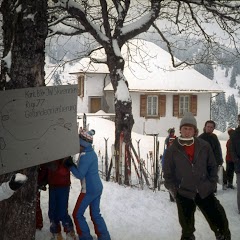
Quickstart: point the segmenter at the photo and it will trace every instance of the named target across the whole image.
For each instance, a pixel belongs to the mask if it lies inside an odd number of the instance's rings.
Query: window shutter
[[[140,95],[140,117],[145,117],[146,116],[147,104],[147,96],[145,95]]]
[[[178,117],[179,117],[179,95],[173,95],[173,116]]]
[[[191,95],[191,111],[195,117],[196,115],[197,117],[197,95]]]
[[[84,75],[80,75],[78,78],[78,96],[83,97],[84,97]]]
[[[84,97],[84,86],[85,78],[86,77],[82,76],[82,83],[81,81],[82,87],[81,85],[82,89],[82,97]]]
[[[159,95],[158,98],[158,111],[159,117],[165,117],[166,115],[166,95]]]

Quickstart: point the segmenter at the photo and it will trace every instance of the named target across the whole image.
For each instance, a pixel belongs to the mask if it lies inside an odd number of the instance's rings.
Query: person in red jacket
[[[61,232],[61,228],[60,221],[63,226],[66,233],[66,240],[76,240],[76,237],[72,220],[68,213],[68,205],[70,186],[71,182],[70,181],[70,173],[69,169],[64,166],[63,161],[69,157],[57,160],[56,160],[48,164],[48,174],[49,196],[49,209],[48,214],[50,221],[50,231],[52,234],[52,239],[62,240],[63,238]]]
[[[229,138],[226,144],[226,170],[227,184],[227,188],[235,189],[234,188],[233,184],[234,170],[234,163],[231,156],[230,151],[230,137],[231,135],[234,131],[235,130],[231,128],[228,130]]]

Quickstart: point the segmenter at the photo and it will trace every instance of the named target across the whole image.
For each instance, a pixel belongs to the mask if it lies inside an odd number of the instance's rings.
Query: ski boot
[[[51,239],[49,240],[64,240],[63,236],[62,236],[61,232],[59,233],[52,233]]]
[[[73,230],[67,233],[66,234],[66,240],[77,240],[77,236],[76,236],[74,231]]]

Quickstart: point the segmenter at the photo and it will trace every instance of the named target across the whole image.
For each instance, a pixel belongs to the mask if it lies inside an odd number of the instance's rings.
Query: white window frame
[[[147,98],[147,116],[158,116],[158,96],[156,95],[148,95]]]
[[[189,112],[190,110],[190,96],[188,95],[179,95],[179,112],[180,116],[184,115],[185,112]]]

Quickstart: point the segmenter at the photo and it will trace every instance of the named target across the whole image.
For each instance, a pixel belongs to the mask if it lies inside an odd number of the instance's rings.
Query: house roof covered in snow
[[[139,92],[216,92],[223,92],[223,90],[215,81],[211,80],[198,72],[191,67],[187,67],[179,69],[174,68],[172,65],[170,54],[155,44],[144,40],[133,39],[126,45],[124,45],[121,51],[125,61],[124,75],[128,82],[130,91]],[[82,66],[81,71],[84,72],[88,72],[109,73],[107,66],[106,64],[91,63],[89,66],[90,58],[84,58],[78,63]],[[105,58],[104,50],[99,50],[93,54],[95,58]],[[105,87],[105,90],[113,90],[111,83]],[[128,49],[130,49],[130,54],[126,54]],[[180,61],[177,58],[176,61]]]

